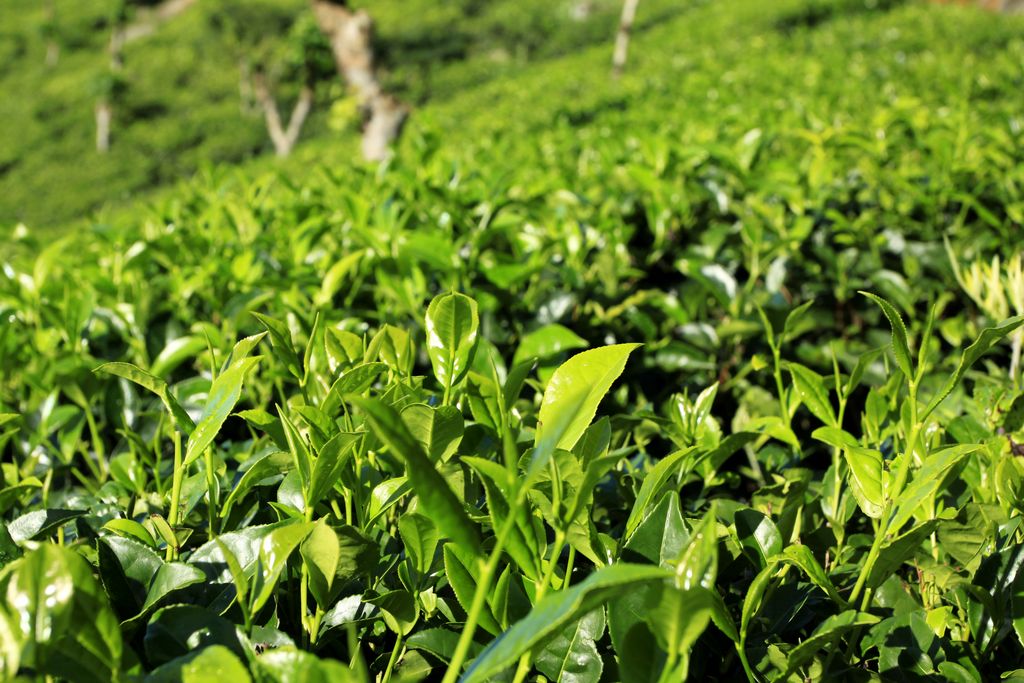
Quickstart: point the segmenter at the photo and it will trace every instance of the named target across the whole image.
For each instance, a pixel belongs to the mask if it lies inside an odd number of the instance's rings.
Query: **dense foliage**
[[[0,594],[0,668],[6,677],[46,675],[74,680],[610,681],[883,679],[981,681],[1024,677],[1024,536],[1024,392],[1020,362],[1024,285],[1019,239],[1024,213],[1020,23],[950,8],[786,0],[767,12],[760,2],[696,4],[648,29],[623,82],[607,83],[606,50],[571,54],[536,72],[493,82],[420,113],[391,161],[374,169],[345,161],[343,151],[319,150],[274,171],[210,169],[174,191],[47,244],[20,228],[0,271]],[[679,26],[698,34],[689,49],[678,46]]]

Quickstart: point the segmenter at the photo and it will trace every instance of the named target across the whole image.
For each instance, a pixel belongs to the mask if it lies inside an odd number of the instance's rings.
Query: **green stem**
[[[45,475],[41,492],[41,503],[44,509],[45,508],[49,507],[49,496],[52,484],[54,472],[54,468],[50,468]]]
[[[657,683],[671,683],[678,680],[684,680],[680,666],[677,666],[678,657],[675,653],[671,653],[669,658],[663,668]]]
[[[884,530],[880,528],[876,534],[864,566],[860,574],[848,601],[852,604],[855,603],[864,588],[867,577],[871,572],[879,554],[881,544],[885,537]],[[887,505],[882,517],[887,517],[889,512],[889,508]],[[865,594],[865,601],[871,592],[868,590]]]
[[[538,604],[545,595],[549,586],[565,543],[566,532],[558,530],[556,534],[551,557],[535,592],[534,605]],[[529,673],[532,663],[531,653],[525,652],[520,658],[514,678],[512,683],[521,683]]]
[[[313,620],[309,615],[308,598],[308,591],[309,577],[308,566],[303,558],[301,569],[300,592],[300,623],[304,630],[304,635],[307,647],[314,643]],[[312,521],[313,509],[307,506],[304,512],[305,521],[308,523]]]
[[[184,473],[182,458],[181,434],[175,429],[172,434],[174,453],[171,496],[168,518],[168,523],[173,532],[179,523],[181,487]],[[169,545],[167,549],[166,560],[171,561],[176,559],[177,550]]]
[[[306,642],[307,649],[312,642],[312,625],[309,618],[308,601],[308,589],[309,575],[308,568],[304,560],[301,567],[300,594],[300,622],[303,628],[303,635]]]
[[[442,683],[453,683],[457,680],[472,643],[475,630],[504,546],[516,522],[517,514],[526,500],[527,488],[521,482],[509,511],[509,515],[498,532],[495,545],[481,573],[471,606],[454,654],[450,662]],[[505,404],[503,392],[495,376],[495,385],[498,389],[498,400],[501,418],[503,452],[506,466],[515,474],[517,466],[517,450],[514,436],[511,434],[508,408]],[[450,387],[446,386],[446,405]]]
[[[842,477],[841,473],[842,457],[842,448],[833,448],[832,456],[833,464],[834,487],[832,509],[835,516],[833,523],[839,527],[833,531],[837,541],[836,554],[836,562],[841,554],[845,540],[845,526],[840,508],[842,501]],[[841,429],[844,421],[847,399],[839,389],[837,379],[837,393],[839,397],[839,407],[837,423]],[[836,364],[835,355],[833,349],[833,359]]]
[[[86,491],[93,495],[94,495],[98,489],[94,483],[94,479],[89,478],[80,470],[76,467],[74,467],[70,470],[72,475]]]
[[[90,406],[87,405],[84,410],[85,416],[90,433],[94,452],[100,464],[100,470],[103,474],[100,482],[105,482],[109,471],[109,467],[105,453],[105,449]]]
[[[894,499],[899,497],[908,477],[910,465],[920,434],[922,426],[917,420],[916,395],[916,386],[912,384],[910,397],[911,403],[911,419],[912,425],[902,459],[891,489],[887,494],[885,504],[877,533],[870,549],[868,557],[851,594],[850,602],[855,603],[864,587],[867,578],[877,561],[881,546],[891,530],[889,528]],[[867,589],[864,594],[864,598],[861,605],[861,610],[866,610],[870,603],[871,590]]]
[[[401,633],[398,633],[390,658],[383,676],[382,683],[389,683],[395,665],[398,659],[402,643],[402,637]]]
[[[777,347],[772,348],[774,364],[774,376],[776,383],[781,415],[787,427],[789,427],[790,419],[784,386],[782,378],[781,365],[781,350]]]
[[[506,542],[516,521],[516,512],[525,500],[526,494],[526,487],[520,487],[509,513],[497,536],[495,544],[487,561],[482,568],[479,581],[461,634],[454,653],[444,677],[442,683],[455,683],[468,654],[478,622],[488,594],[492,580]]]
[[[151,446],[154,456],[151,462],[151,468],[154,482],[158,493],[161,497],[166,495],[166,480],[160,476],[162,461],[161,432],[158,428],[155,433]],[[141,457],[141,452],[137,455]]]
[[[745,642],[743,643],[736,643],[736,649],[748,681],[748,683],[757,683],[757,679],[750,665],[745,652]]]
[[[499,389],[498,401],[500,408],[500,414],[502,434],[502,446],[504,459],[506,467],[513,475],[517,470],[519,453],[517,448],[515,435],[511,432],[511,424],[508,407],[505,404],[502,391]]]
[[[534,604],[538,603],[544,596],[548,589],[559,559],[562,550],[565,544],[566,532],[560,530],[555,533],[555,540],[553,546],[553,552],[547,567],[537,588],[535,595]]]
[[[209,508],[208,523],[209,535],[210,539],[216,538],[216,518],[219,513],[218,497],[219,488],[217,485],[213,464],[212,448],[206,448],[204,454],[204,458],[206,469],[206,475],[208,491],[208,502]]]
[[[803,515],[804,509],[802,506],[797,508],[795,519],[789,543],[792,544],[799,544],[800,536],[802,529]]]
[[[833,515],[835,516],[833,522],[838,528],[833,531],[837,541],[837,557],[842,547],[845,536],[845,529],[842,523],[842,513],[840,509],[842,502],[841,449],[837,448],[833,448],[833,465],[834,487],[832,506]]]
[[[916,386],[912,385],[910,398],[911,404],[911,421],[912,425],[904,454],[892,486],[891,495],[887,496],[890,500],[897,498],[901,493],[906,483],[911,465],[923,425],[918,422],[918,413],[916,403]]]
[[[97,482],[103,482],[106,478],[102,472],[102,466],[97,458],[97,462],[94,462],[89,453],[87,447],[83,445],[79,449],[82,455],[88,469]]]
[[[563,590],[569,586],[571,578],[576,552],[575,546],[570,545],[569,547],[566,570],[562,585]]]
[[[787,563],[778,570],[777,576],[769,581],[763,593],[760,604],[763,605],[768,603],[778,585],[780,585],[793,565]],[[741,628],[740,635],[740,641],[736,646],[748,677],[749,683],[757,683],[758,680],[749,664],[749,661],[746,654],[747,631]],[[756,611],[752,616],[756,616]],[[778,580],[778,584],[774,583]]]
[[[1012,339],[1012,347],[1010,368],[1009,371],[1010,379],[1013,384],[1014,388],[1019,388],[1019,371],[1021,362],[1022,350],[1022,346],[1024,346],[1024,330],[1019,329],[1014,332]]]
[[[246,637],[251,638],[254,624],[253,623],[253,617],[247,600],[240,600],[239,596],[236,595],[236,603],[239,607],[243,615],[244,628]]]
[[[319,607],[317,607],[314,614],[310,620],[310,645],[314,646],[318,639],[319,631],[325,612]]]

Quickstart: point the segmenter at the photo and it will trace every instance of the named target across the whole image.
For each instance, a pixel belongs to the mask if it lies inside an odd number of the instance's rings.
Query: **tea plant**
[[[786,2],[694,5],[707,33],[686,55],[637,48],[620,83],[608,85],[606,55],[572,54],[534,81],[514,77],[423,113],[389,163],[374,169],[343,163],[261,172],[212,167],[163,197],[47,242],[23,228],[5,248],[0,269],[0,661],[4,678],[74,680],[608,681],[1011,680],[1024,676],[1024,613],[1021,600],[1024,410],[1019,366],[1020,304],[1019,59],[1012,22],[918,5]],[[507,116],[511,91],[579,93]],[[841,64],[872,87],[855,88],[810,66],[809,54]],[[634,37],[654,47],[677,39],[679,23],[668,21]],[[937,90],[971,53],[975,68],[958,89]],[[679,84],[714,97],[680,98]],[[991,39],[1005,50],[969,52]]]
[[[205,372],[172,385],[134,364],[100,364],[91,380],[114,391],[105,419],[121,421],[121,440],[108,452],[76,437],[90,424],[81,410],[42,405],[36,415],[4,415],[5,440],[16,459],[5,464],[4,508],[24,511],[4,525],[4,672],[96,680],[141,677],[195,681],[211,668],[245,679],[276,680],[297,670],[349,680],[417,679],[436,669],[448,681],[522,680],[539,674],[551,680],[673,680],[740,669],[751,679],[894,673],[908,656],[919,673],[977,681],[1001,661],[1018,618],[1013,589],[1021,473],[1011,456],[1012,442],[995,433],[996,405],[983,403],[951,421],[934,419],[982,355],[1024,323],[1019,317],[983,331],[951,371],[934,372],[931,348],[937,309],[928,317],[915,354],[904,321],[890,303],[871,294],[892,326],[890,379],[868,389],[857,437],[842,413],[869,371],[890,361],[875,351],[829,378],[781,358],[784,342],[806,307],[793,311],[780,333],[762,312],[777,374],[783,366],[793,382],[778,381],[781,416],[757,417],[726,436],[713,414],[716,389],[667,401],[666,413],[620,413],[606,398],[640,345],[617,344],[584,350],[541,375],[534,357],[512,366],[482,334],[477,301],[451,292],[434,298],[424,318],[427,376],[412,331],[386,324],[370,335],[324,311],[296,326],[264,314],[254,316],[265,330],[225,348],[207,337]],[[762,485],[740,498],[728,459],[745,448],[756,463],[774,442],[812,451],[792,430],[802,406],[822,424],[812,435],[834,453],[827,472],[762,464]],[[645,453],[653,439],[666,437],[679,447],[658,460]],[[1017,399],[1001,427],[1020,430]],[[975,390],[1005,384],[998,374]],[[595,420],[602,403],[614,410]]]

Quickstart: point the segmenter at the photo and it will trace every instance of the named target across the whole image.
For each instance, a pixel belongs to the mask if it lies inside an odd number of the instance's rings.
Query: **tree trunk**
[[[626,64],[630,37],[638,5],[640,0],[624,0],[623,7],[616,39],[613,58],[613,76],[617,78],[622,74]]]
[[[114,89],[116,89],[116,81],[124,67],[124,34],[122,26],[115,26],[111,38],[108,48],[110,61],[109,67],[113,82],[111,86],[112,90],[104,93],[99,97],[95,107],[96,135],[96,148],[98,152],[105,153],[110,150],[111,130],[113,118],[113,107]]]
[[[124,43],[130,43],[152,34],[163,23],[177,16],[195,4],[196,0],[166,0],[159,5],[149,10],[140,11],[141,17],[136,21],[122,28],[122,39]]]
[[[373,161],[379,161],[386,158],[391,145],[397,138],[409,114],[408,108],[393,96],[386,94],[378,94],[373,101],[370,116],[364,127],[361,147],[364,158]]]
[[[126,24],[122,17],[113,28],[108,48],[110,63],[110,73],[115,82],[112,86],[116,91],[117,85],[116,81],[124,69],[124,49],[126,44],[152,33],[159,24],[176,16],[194,4],[198,0],[166,0],[146,14],[143,19],[131,24]],[[100,95],[95,106],[96,134],[97,152],[104,153],[109,150],[115,100],[115,92],[111,91]]]
[[[50,39],[47,44],[45,63],[47,67],[52,68],[56,66],[59,60],[60,54],[60,45],[56,40]]]
[[[264,75],[256,72],[253,79],[254,92],[264,112],[267,128],[278,157],[287,157],[296,144],[303,125],[310,112],[314,97],[313,89],[308,86],[304,86],[294,107],[286,129],[282,124],[276,101],[268,89]]]
[[[338,70],[346,82],[353,90],[366,114],[367,119],[363,130],[362,153],[367,160],[376,161],[386,158],[391,143],[397,138],[408,115],[408,108],[394,97],[384,92],[375,74],[374,63],[372,19],[363,9],[354,12],[345,5],[329,0],[312,0],[313,9],[319,27],[329,40]]]
[[[245,58],[241,58],[238,63],[239,67],[239,83],[240,111],[243,115],[247,115],[255,113],[257,100],[253,84],[254,77],[253,70],[249,61]]]
[[[96,140],[96,148],[98,152],[103,153],[109,152],[110,144],[111,123],[113,116],[112,107],[107,99],[103,98],[98,100],[95,106]]]
[[[581,22],[588,20],[592,15],[594,11],[594,0],[577,0],[570,9],[570,16],[574,21]]]
[[[126,33],[123,26],[119,25],[114,27],[108,48],[111,71],[117,73],[123,71],[124,65],[124,48],[126,44]]]
[[[58,31],[57,26],[57,17],[56,0],[48,0],[46,8],[46,24],[48,28],[48,35],[46,43],[46,50],[45,63],[47,67],[52,68],[56,66],[59,60],[60,54],[60,46],[57,36]]]

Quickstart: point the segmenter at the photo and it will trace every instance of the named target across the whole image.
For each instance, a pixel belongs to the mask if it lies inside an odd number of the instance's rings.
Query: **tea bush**
[[[627,78],[609,84],[604,50],[582,50],[427,108],[413,121],[393,159],[378,168],[347,161],[344,148],[305,149],[284,166],[211,167],[144,206],[112,210],[86,229],[45,241],[19,228],[0,269],[0,593],[0,665],[5,675],[80,680],[604,681],[753,680],[1013,680],[1024,676],[1024,613],[1021,598],[1024,413],[1020,361],[1024,282],[1019,255],[1022,215],[1019,23],[951,8],[848,2],[822,14],[819,3],[699,3],[641,32]],[[701,27],[689,49],[676,49],[679,26]]]

